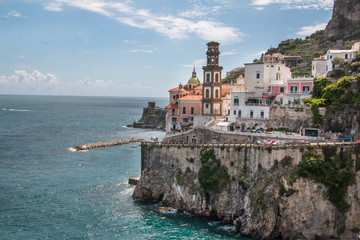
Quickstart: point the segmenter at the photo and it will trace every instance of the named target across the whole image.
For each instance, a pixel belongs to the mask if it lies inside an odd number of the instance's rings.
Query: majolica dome
[[[179,87],[177,91],[177,93],[182,93],[186,91],[183,89],[183,86],[180,82]]]
[[[192,73],[192,77],[189,79],[187,84],[199,84],[201,83],[199,79],[198,79],[196,75],[195,66],[194,69]]]

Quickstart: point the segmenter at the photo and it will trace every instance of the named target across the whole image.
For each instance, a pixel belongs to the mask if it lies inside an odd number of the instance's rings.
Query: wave
[[[9,111],[24,112],[28,112],[33,110],[16,109],[8,108],[7,108],[3,108],[4,111]]]
[[[72,152],[86,152],[89,150],[76,150],[75,148],[71,147],[67,149]]]

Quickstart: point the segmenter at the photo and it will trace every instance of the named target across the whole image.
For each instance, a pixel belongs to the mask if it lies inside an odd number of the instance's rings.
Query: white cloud
[[[195,4],[191,9],[182,11],[179,11],[178,15],[182,17],[189,18],[201,18],[205,17],[209,15],[214,15],[218,14],[221,7],[219,6],[213,6],[211,7],[204,5]]]
[[[259,6],[266,6],[272,4],[280,4],[282,9],[319,9],[328,10],[332,9],[334,2],[334,0],[252,0],[252,5]]]
[[[20,13],[16,11],[11,11],[6,15],[9,17],[21,17],[21,13]]]
[[[44,6],[45,10],[54,11],[61,11],[65,5],[79,8],[106,16],[123,24],[142,29],[151,30],[155,31],[171,39],[181,39],[193,37],[201,38],[210,41],[218,41],[224,44],[239,41],[243,35],[238,29],[231,27],[224,26],[224,23],[209,20],[193,21],[185,17],[192,13],[186,12],[180,13],[179,17],[168,15],[159,16],[154,14],[147,9],[136,9],[130,5],[131,1],[121,2],[114,2],[107,0],[56,0]],[[217,7],[213,7],[212,12],[217,11]],[[193,14],[199,10],[194,10]]]
[[[62,11],[62,4],[58,2],[51,2],[53,3],[48,3],[44,5],[44,9],[50,11],[55,11],[59,12]]]
[[[328,23],[322,23],[312,26],[305,26],[300,29],[302,30],[296,33],[301,36],[306,36],[310,35],[315,32],[319,30],[321,30],[325,29],[325,28],[327,24]]]
[[[46,86],[53,85],[58,83],[58,78],[54,75],[49,73],[45,74],[37,70],[35,70],[31,73],[29,73],[25,70],[15,70],[13,74],[9,76],[0,75],[0,84],[5,86],[8,87],[19,87],[23,88],[30,87],[41,87]]]
[[[193,64],[186,64],[182,66],[185,67],[195,67],[193,66],[197,67],[201,67],[205,65],[206,65],[206,59],[197,59],[199,60],[195,60]]]
[[[146,53],[151,53],[154,51],[150,50],[139,49],[135,49],[130,51],[133,53],[139,53],[137,52]]]

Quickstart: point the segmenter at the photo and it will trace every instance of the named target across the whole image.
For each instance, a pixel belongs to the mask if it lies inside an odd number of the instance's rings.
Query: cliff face
[[[332,18],[329,22],[325,30],[325,38],[330,40],[345,39],[349,39],[360,38],[360,0],[335,0],[334,3],[333,14]]]
[[[143,109],[143,113],[141,119],[137,122],[132,122],[134,123],[128,125],[128,127],[141,128],[159,129],[163,130],[165,129],[166,111],[167,110],[156,107],[155,102],[148,102],[148,107]]]
[[[356,173],[355,179],[345,192],[345,200],[352,206],[346,211],[342,211],[330,201],[326,195],[327,187],[310,179],[299,177],[295,171],[302,158],[303,152],[307,152],[303,147],[287,146],[280,146],[271,148],[242,146],[222,146],[212,147],[214,156],[202,151],[204,146],[165,145],[143,144],[142,149],[142,175],[133,195],[134,199],[150,199],[160,201],[166,205],[201,216],[217,217],[225,222],[233,223],[241,234],[258,239],[274,239],[278,237],[285,239],[358,239],[360,222],[360,172]],[[336,150],[343,152],[352,148],[340,145]],[[353,159],[359,159],[359,153],[353,154]],[[322,154],[321,146],[315,150]],[[214,175],[206,176],[210,171]],[[208,160],[204,159],[208,154]]]

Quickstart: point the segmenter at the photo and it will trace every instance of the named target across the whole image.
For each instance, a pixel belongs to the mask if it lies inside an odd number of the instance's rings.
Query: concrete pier
[[[142,138],[132,138],[130,139],[114,140],[102,142],[92,143],[81,145],[76,146],[73,148],[77,151],[87,150],[97,148],[108,147],[112,146],[128,144],[138,142],[142,142],[146,141]]]

